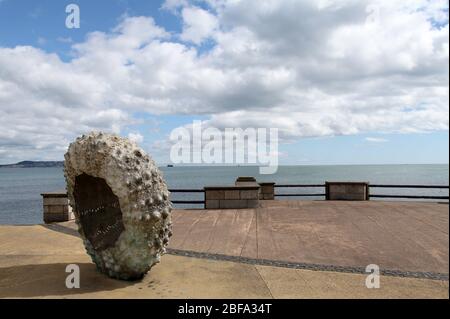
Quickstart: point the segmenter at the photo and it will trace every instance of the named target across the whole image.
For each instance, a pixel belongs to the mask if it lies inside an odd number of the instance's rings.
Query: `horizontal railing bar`
[[[369,184],[369,187],[374,188],[419,188],[438,189],[447,189],[449,188],[448,184],[447,186],[443,185],[391,185],[373,184]]]
[[[447,189],[450,187],[447,185],[396,185],[374,184],[368,184],[369,187],[380,188],[420,188],[441,189]],[[275,184],[274,187],[282,188],[297,187],[325,187],[325,184],[287,184],[289,185],[283,184]]]
[[[410,188],[433,189],[449,189],[449,186],[445,185],[398,185],[376,184],[369,184],[369,188]],[[378,194],[369,195],[369,198],[394,198],[417,199],[430,199],[449,200],[449,196],[432,196],[410,195],[400,195]],[[274,187],[279,188],[308,188],[325,187],[325,184],[275,184]],[[327,194],[274,194],[275,197],[325,197]],[[205,193],[204,189],[170,189],[169,191],[172,193]],[[178,204],[203,204],[206,202],[203,200],[175,200],[171,203]]]
[[[275,184],[274,187],[282,188],[297,187],[325,187],[325,185],[323,184],[293,184],[289,185],[279,184]]]
[[[369,195],[370,198],[401,198],[420,199],[449,199],[449,196],[427,196],[409,195],[387,195],[376,194],[372,195]]]
[[[321,196],[325,196],[325,194],[276,194],[273,196],[278,197],[304,197]]]
[[[174,204],[203,204],[206,202],[204,201],[188,201],[176,200],[174,201],[170,201]]]
[[[174,193],[204,193],[204,190],[200,189],[169,189],[169,192]]]

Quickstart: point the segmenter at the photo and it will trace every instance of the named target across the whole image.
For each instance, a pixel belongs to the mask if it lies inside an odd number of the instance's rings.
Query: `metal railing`
[[[449,200],[449,196],[438,196],[434,195],[430,196],[426,195],[404,195],[382,194],[373,194],[369,193],[369,198],[392,198],[415,199],[430,199],[445,200]],[[416,189],[449,189],[449,185],[395,185],[373,184],[369,184],[369,189],[376,188],[395,188]]]
[[[325,188],[325,184],[276,184],[275,183],[274,188]],[[301,194],[295,193],[284,193],[280,194],[275,192],[274,196],[277,197],[325,197],[326,193],[299,193]]]
[[[430,196],[426,195],[413,195],[401,194],[397,195],[391,194],[371,194],[371,190],[374,188],[398,188],[421,189],[449,189],[449,185],[395,185],[373,184],[369,184],[369,198],[386,198],[409,199],[422,199],[449,200],[449,196],[440,196],[434,195]],[[275,197],[324,197],[327,195],[324,193],[275,193]],[[274,187],[277,188],[325,188],[325,184],[275,184]]]
[[[449,189],[449,185],[397,185],[375,184],[369,184],[369,198],[381,198],[404,199],[416,199],[439,200],[449,200],[449,196],[425,195],[392,194],[372,194],[372,189],[381,188],[394,189],[392,188],[401,189]],[[326,196],[325,192],[315,193],[302,193],[298,192],[294,193],[279,193],[275,192],[274,197],[324,197]],[[321,188],[325,191],[325,184],[274,184],[275,189],[284,188]],[[204,193],[204,189],[169,189],[171,193]],[[205,203],[205,200],[176,200],[176,199],[171,202],[177,204],[189,204],[196,205]]]

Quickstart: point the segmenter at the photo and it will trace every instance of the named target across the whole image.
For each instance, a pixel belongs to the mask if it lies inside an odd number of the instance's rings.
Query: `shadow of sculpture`
[[[0,268],[0,298],[23,298],[60,296],[110,291],[133,286],[141,281],[128,282],[111,279],[97,271],[96,266],[91,263],[79,263],[73,262],[80,267],[80,288],[76,288],[70,289],[66,287],[66,278],[71,274],[65,272],[68,263],[39,264],[35,265],[23,265],[10,267]]]
[[[68,227],[65,226],[57,223],[52,223],[54,224],[49,224],[41,225],[45,228],[52,231],[58,232],[64,234],[73,236],[79,238],[81,238],[80,235],[76,229]]]

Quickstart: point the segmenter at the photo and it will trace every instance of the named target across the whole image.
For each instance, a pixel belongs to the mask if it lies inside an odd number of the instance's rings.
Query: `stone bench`
[[[216,186],[204,187],[205,195],[205,209],[228,209],[251,208],[255,208],[259,206],[259,192],[260,188],[259,184],[251,186]]]
[[[325,182],[326,194],[326,200],[351,200],[362,201],[369,200],[369,182]]]
[[[62,191],[63,192],[52,192],[40,194],[43,198],[43,218],[45,223],[64,222],[71,220],[75,218],[71,208],[68,202],[68,197],[66,192]]]

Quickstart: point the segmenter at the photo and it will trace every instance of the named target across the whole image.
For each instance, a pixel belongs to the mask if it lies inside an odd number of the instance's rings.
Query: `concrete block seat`
[[[74,215],[71,207],[69,206],[67,194],[65,191],[60,191],[58,192],[49,192],[41,194],[43,198],[43,215],[45,223],[63,222],[75,219],[74,218]]]
[[[369,182],[328,182],[328,180],[325,184],[326,192],[326,200],[351,200],[362,201],[369,200]]]
[[[250,208],[254,208],[258,207],[259,193],[260,188],[259,184],[254,186],[210,186],[204,188],[205,194],[205,209],[227,209]]]

